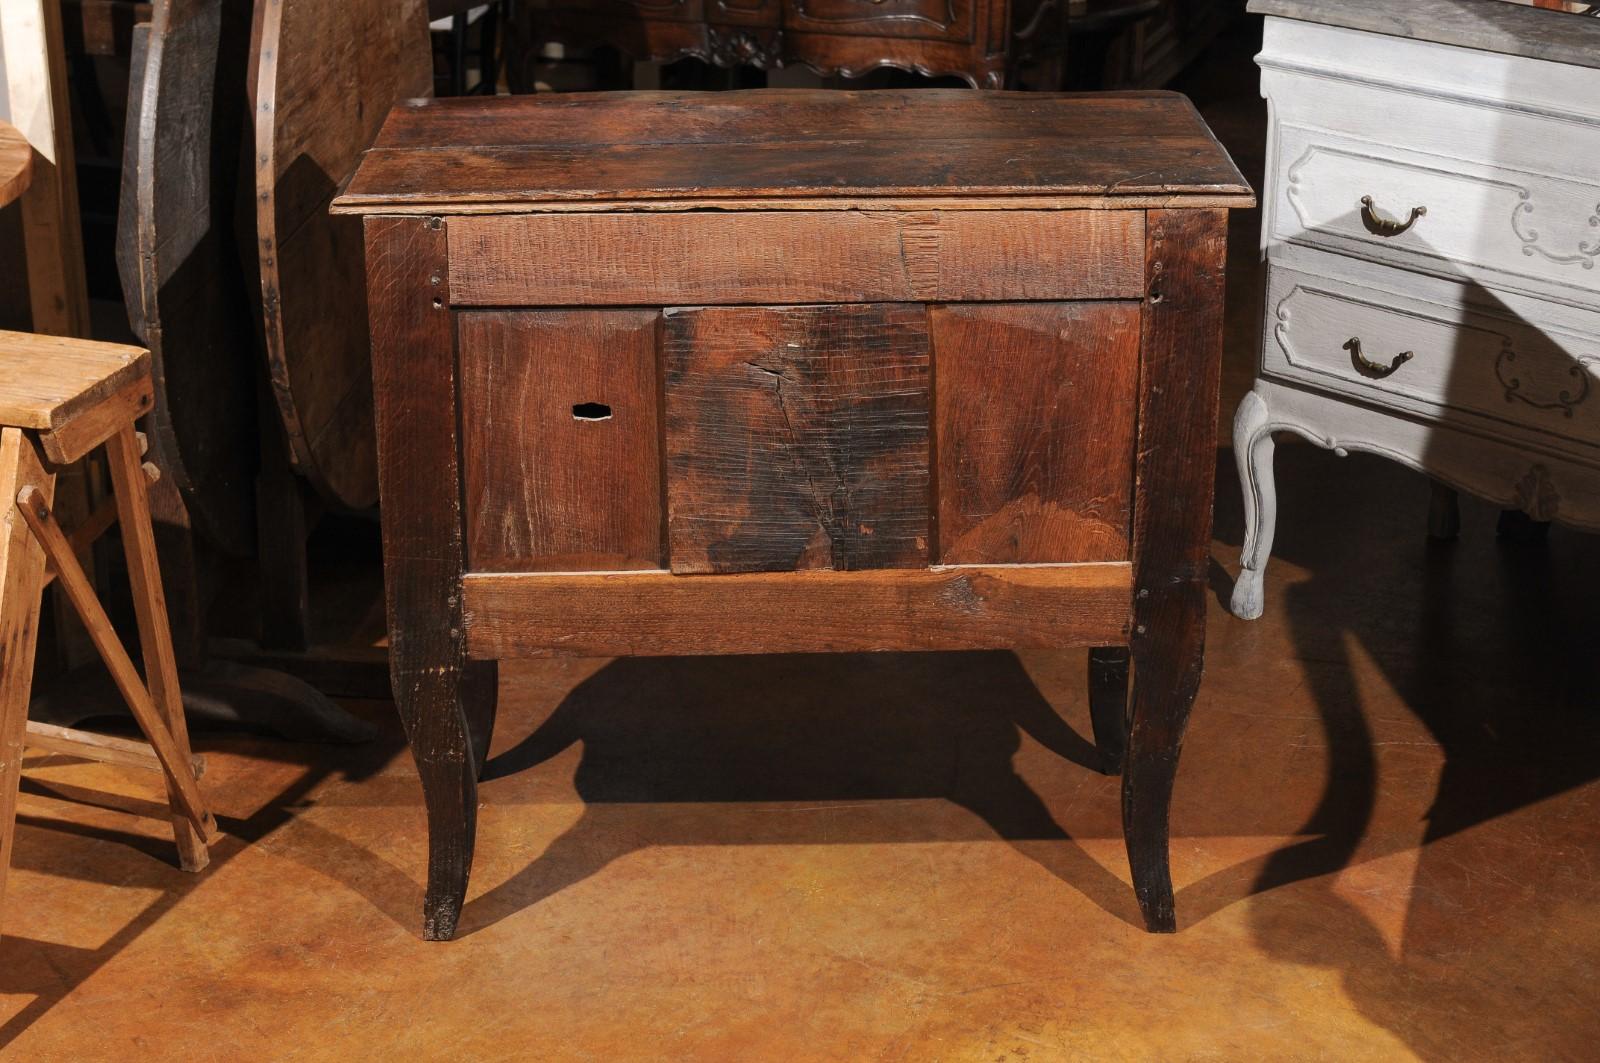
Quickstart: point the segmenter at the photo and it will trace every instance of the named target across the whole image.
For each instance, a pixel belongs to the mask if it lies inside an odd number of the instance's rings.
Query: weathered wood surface
[[[1127,559],[1130,530],[1140,321],[1139,303],[1094,302],[948,306],[933,308],[930,317],[936,364],[937,499],[939,559],[947,563],[1066,562]]]
[[[1176,930],[1168,851],[1169,809],[1183,735],[1202,675],[1221,361],[1227,226],[1225,210],[1153,211],[1149,217],[1147,259],[1151,292],[1143,321],[1134,549],[1135,625],[1131,646],[1135,673],[1129,740],[1123,787],[1124,832],[1138,901],[1150,931]]]
[[[930,353],[925,308],[912,303],[827,306],[671,309],[664,316],[664,348],[669,558],[674,573],[701,573],[921,567],[929,561],[929,462]]]
[[[1600,67],[1600,19],[1537,9],[1500,0],[1406,0],[1405,4],[1386,0],[1344,0],[1333,4],[1318,0],[1251,0],[1247,8],[1252,14],[1270,15],[1461,47],[1588,67]]]
[[[633,309],[469,313],[460,316],[458,329],[468,561],[475,570],[565,570],[656,569],[664,564],[659,398],[657,379],[659,311]]]
[[[533,205],[574,200],[627,204],[658,199],[742,201],[892,197],[1083,196],[1229,197],[1243,207],[1252,201],[1248,186],[1186,98],[1165,92],[1082,96],[1034,93],[977,93],[938,89],[858,93],[826,90],[759,90],[719,93],[714,101],[696,93],[570,94],[407,103],[397,107],[335,208],[354,211],[411,208],[444,211],[483,203]]]
[[[66,756],[160,773],[161,765],[148,742],[64,727],[31,720],[27,722],[25,742],[27,747]],[[203,776],[205,762],[201,755],[191,755],[191,762],[197,777]]]
[[[1051,648],[1118,643],[1127,639],[1131,572],[1127,562],[1079,565],[950,567],[906,571],[749,573],[723,576],[680,576],[668,573],[472,574],[464,580],[469,653],[476,657],[833,652],[999,648]]]
[[[924,302],[1138,298],[1143,292],[1144,215],[1139,211],[921,212],[840,212],[534,215],[453,218],[449,223],[452,298],[456,305],[688,305],[721,303]]]
[[[162,766],[174,801],[174,810],[185,817],[201,844],[217,830],[198,788],[188,746],[174,735],[120,640],[85,573],[79,565],[40,488],[30,483],[18,491],[16,506],[58,573],[59,581],[86,628],[118,688]]]
[[[155,0],[149,24],[134,27],[129,123],[123,158],[123,200],[117,242],[117,260],[131,327],[151,352],[156,406],[146,425],[155,459],[180,492],[188,524],[211,546],[231,554],[249,555],[255,542],[253,487],[257,451],[256,332],[234,227],[235,202],[241,191],[249,9],[237,0]]]
[[[362,234],[358,222],[328,216],[328,203],[373,140],[389,108],[401,100],[431,94],[432,72],[425,0],[260,0],[254,47],[255,195],[262,315],[270,380],[296,469],[334,504],[355,509],[372,505],[377,497],[369,342],[362,275]]]
[[[140,444],[135,434],[133,417],[128,417],[106,442],[106,450],[142,654],[145,680],[153,706],[170,733],[174,747],[185,759],[184,769],[190,768],[193,761],[178,676],[178,669],[158,560]],[[183,870],[199,871],[209,864],[210,855],[203,836],[187,818],[174,814],[172,824]],[[169,802],[174,809],[184,807],[181,783],[190,776],[175,780],[169,771],[167,780]]]
[[[423,936],[433,940],[451,937],[463,902],[472,853],[477,802],[476,762],[469,713],[485,723],[479,743],[486,749],[494,695],[474,689],[465,652],[461,592],[465,562],[458,454],[456,361],[445,265],[445,238],[441,222],[420,218],[376,218],[366,221],[367,300],[372,314],[374,392],[384,520],[382,524],[390,665],[394,697],[421,777],[429,820],[429,868]]]
[[[4,121],[0,121],[0,208],[8,205],[21,196],[31,182],[33,151],[27,140],[15,127]]]
[[[19,789],[45,567],[45,553],[13,501],[24,486],[32,486],[47,506],[52,500],[56,476],[44,468],[33,442],[18,427],[0,429],[0,498],[7,502],[0,510],[0,651],[5,665],[0,670],[0,930],[4,929],[4,893],[14,845],[16,804]]]
[[[150,356],[144,349],[128,345],[110,344],[72,338],[0,331],[0,356],[7,370],[0,378],[0,424],[47,430],[58,429],[150,373]]]

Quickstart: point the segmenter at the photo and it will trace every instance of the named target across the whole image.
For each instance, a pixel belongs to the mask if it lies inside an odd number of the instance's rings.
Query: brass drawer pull
[[[1362,208],[1361,215],[1363,223],[1369,232],[1381,237],[1388,238],[1396,236],[1408,231],[1419,218],[1427,213],[1426,206],[1417,206],[1412,208],[1408,220],[1401,222],[1391,219],[1380,217],[1375,210],[1373,198],[1369,195],[1361,198]]]
[[[1364,355],[1359,337],[1353,337],[1343,345],[1343,349],[1351,352],[1352,362],[1357,371],[1364,376],[1375,379],[1381,379],[1390,376],[1406,362],[1414,358],[1414,352],[1410,351],[1399,352],[1387,366],[1369,359]]]

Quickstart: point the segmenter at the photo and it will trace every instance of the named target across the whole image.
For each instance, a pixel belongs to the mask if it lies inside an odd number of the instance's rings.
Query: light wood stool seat
[[[0,802],[0,903],[10,862],[23,747],[29,745],[87,759],[158,770],[165,775],[180,863],[186,870],[199,871],[210,860],[207,844],[216,827],[197,785],[199,765],[190,750],[150,518],[147,483],[155,468],[143,466],[135,420],[153,407],[150,353],[137,347],[0,331],[0,544]],[[54,578],[59,580],[147,739],[147,744],[27,722],[41,593]],[[122,645],[77,558],[77,552],[114,523],[120,523],[144,661],[143,679]],[[59,527],[51,510],[57,467],[76,461],[104,443],[115,498],[69,536]]]

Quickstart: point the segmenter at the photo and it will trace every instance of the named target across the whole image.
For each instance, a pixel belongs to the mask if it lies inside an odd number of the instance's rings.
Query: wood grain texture
[[[15,127],[4,121],[0,121],[0,207],[6,206],[18,199],[31,182],[33,150],[28,141]]]
[[[1129,741],[1123,784],[1124,831],[1137,897],[1149,930],[1171,932],[1176,928],[1168,853],[1168,815],[1182,739],[1202,674],[1222,343],[1227,222],[1225,210],[1153,211],[1148,222],[1150,295],[1143,320],[1134,548],[1135,627],[1131,645],[1135,675]]]
[[[64,337],[0,331],[0,355],[8,371],[0,378],[0,424],[47,430],[56,429],[151,373],[149,353],[140,347]]]
[[[269,375],[295,467],[334,504],[354,508],[370,506],[377,496],[368,333],[362,282],[362,234],[358,223],[328,215],[327,205],[377,134],[387,110],[401,100],[431,94],[432,72],[425,0],[260,0],[255,56],[255,196],[262,311]]]
[[[452,298],[456,305],[660,305],[930,301],[983,301],[1136,298],[1143,292],[1144,215],[1139,211],[919,212],[800,212],[467,216],[449,221]]]
[[[382,523],[391,682],[421,780],[429,819],[429,871],[424,906],[424,936],[432,940],[452,937],[464,898],[473,845],[477,799],[475,741],[487,748],[488,735],[473,739],[465,699],[475,692],[465,654],[460,583],[465,568],[457,412],[457,386],[453,326],[444,302],[445,239],[441,220],[417,218],[374,218],[366,221],[367,300],[372,313],[373,372],[384,519]],[[439,274],[441,286],[429,282]]]
[[[936,363],[937,500],[939,555],[944,563],[1068,562],[1127,559],[1130,530],[1140,319],[1138,303],[1086,303],[1000,304],[936,307],[929,313]]]
[[[835,306],[673,309],[664,316],[664,348],[669,556],[672,572],[693,573],[921,567],[929,560],[929,351],[925,309],[920,305],[872,304]]]
[[[151,701],[172,736],[174,746],[189,766],[193,761],[178,676],[178,667],[159,565],[140,445],[130,415],[106,441],[106,454],[116,505],[125,561],[127,565],[145,675]],[[195,873],[208,865],[211,856],[204,840],[185,817],[174,814],[171,820],[182,868]],[[168,797],[173,809],[181,807],[179,793],[169,776]]]
[[[64,727],[36,721],[27,721],[25,744],[29,747],[76,758],[112,764],[158,773],[163,769],[148,742]],[[204,757],[192,754],[191,759],[197,778],[204,774]]]
[[[130,382],[117,392],[65,422],[59,428],[39,433],[39,440],[48,458],[57,465],[66,465],[77,461],[124,429],[131,431],[134,421],[151,413],[154,401],[152,383],[148,376]]]
[[[0,547],[0,652],[5,666],[0,669],[0,932],[4,929],[4,894],[15,839],[15,817],[36,648],[46,555],[14,502],[21,488],[31,485],[48,505],[52,500],[56,476],[44,468],[33,443],[19,428],[7,427],[0,431]]]
[[[659,398],[657,378],[659,311],[637,310],[470,312],[458,316],[468,564],[478,570],[656,569],[663,566],[663,522]],[[582,404],[604,405],[604,415],[582,416]]]
[[[166,777],[175,812],[182,812],[200,843],[207,840],[216,832],[216,825],[197,786],[187,742],[178,742],[116,633],[84,570],[78,563],[41,490],[31,483],[20,490],[15,504],[57,571],[58,580],[82,621],[125,702],[150,743]]]
[[[1082,565],[950,567],[910,571],[750,573],[724,576],[679,576],[668,573],[474,574],[464,580],[469,652],[476,657],[839,652],[992,648],[1054,648],[1115,643],[1127,639],[1131,571],[1127,562]]]
[[[931,89],[858,93],[826,90],[755,90],[721,93],[715,101],[696,93],[600,93],[408,103],[398,106],[335,208],[360,211],[423,206],[440,212],[485,203],[529,206],[575,200],[621,203],[666,199],[736,200],[953,196],[1232,196],[1242,206],[1253,201],[1247,184],[1186,99],[1166,92],[1085,96]]]
[[[245,71],[248,55],[249,10],[232,0],[156,0],[149,23],[134,27],[116,259],[130,326],[151,353],[156,406],[146,421],[155,459],[181,495],[182,519],[207,545],[237,556],[249,556],[256,542],[251,482],[256,469],[258,388],[254,351],[259,343],[234,224],[236,202],[248,193]]]

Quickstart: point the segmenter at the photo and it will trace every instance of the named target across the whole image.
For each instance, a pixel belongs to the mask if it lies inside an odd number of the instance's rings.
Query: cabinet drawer
[[[1144,288],[1144,215],[1136,211],[1072,211],[776,212],[482,216],[449,219],[450,299],[457,306],[603,306],[1049,300],[1140,298]]]
[[[956,41],[973,40],[975,0],[787,0],[786,27],[796,32],[826,33],[883,37],[888,36]]]
[[[1389,268],[1314,252],[1277,256],[1269,266],[1268,309],[1262,359],[1262,374],[1350,396],[1368,403],[1457,426],[1547,440],[1591,451],[1600,446],[1600,344],[1592,330],[1595,315],[1521,297],[1496,295],[1470,285],[1410,275]]]
[[[1372,141],[1355,142],[1329,133],[1285,126],[1280,129],[1277,173],[1282,173],[1273,223],[1275,238],[1313,243],[1406,265],[1483,279],[1487,283],[1569,299],[1600,302],[1600,183],[1518,171],[1491,164],[1424,155]],[[1458,135],[1491,154],[1499,132],[1492,112],[1464,109],[1465,125]],[[1600,136],[1595,136],[1594,150],[1600,158]]]
[[[538,571],[659,569],[663,564],[657,356],[658,313],[651,310],[570,310],[562,311],[481,311],[458,315],[463,472],[468,562],[474,569],[492,571]]]

